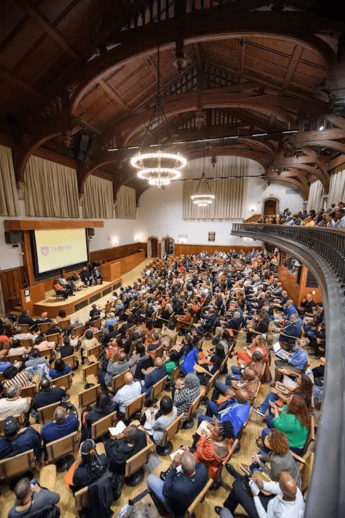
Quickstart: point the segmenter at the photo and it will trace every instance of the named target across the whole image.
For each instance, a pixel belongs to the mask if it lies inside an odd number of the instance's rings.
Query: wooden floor
[[[263,428],[262,419],[259,415],[252,413],[251,420],[245,430],[241,442],[241,450],[232,458],[231,463],[239,470],[240,462],[250,463],[250,458],[252,453],[258,451],[254,441],[260,434],[261,429]],[[204,502],[198,506],[195,517],[200,518],[217,516],[214,510],[214,505],[222,505],[230,490],[233,479],[224,469],[223,486],[216,491],[209,492]],[[64,474],[57,474],[56,490],[61,496],[60,505],[62,517],[67,518],[75,517],[73,496],[66,487],[63,480]],[[13,506],[14,496],[7,485],[3,483],[2,488],[2,497],[0,497],[0,518],[7,518],[8,511]],[[175,437],[173,441],[174,451],[181,445],[192,445],[192,436],[196,428],[196,421],[193,430],[181,430]],[[78,402],[77,394],[84,388],[84,383],[81,377],[80,367],[79,370],[74,373],[73,384],[69,392],[73,403],[77,406]],[[137,489],[124,485],[122,495],[119,501],[115,502],[112,508],[116,517],[122,506],[127,503],[129,499]],[[128,285],[138,278],[138,275],[150,260],[148,259],[123,277],[123,285]],[[170,457],[165,458],[161,457],[162,463],[153,473],[159,475],[160,471],[167,469],[170,464]],[[258,398],[260,403],[269,391],[268,385],[261,385],[260,392]],[[79,311],[77,314],[82,320],[88,319],[89,306]],[[106,302],[107,297],[96,302],[101,305]],[[236,512],[246,515],[243,510],[239,507]],[[236,357],[229,361],[229,366],[236,361]],[[201,406],[199,413],[204,413],[205,406]],[[239,340],[237,348],[241,347],[241,340]],[[39,477],[38,471],[36,471],[35,476]],[[206,342],[206,346],[210,346],[210,342]],[[142,485],[146,485],[144,480]]]

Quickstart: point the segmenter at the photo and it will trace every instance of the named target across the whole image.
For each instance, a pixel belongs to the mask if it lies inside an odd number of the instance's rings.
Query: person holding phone
[[[235,511],[238,505],[242,506],[250,518],[302,518],[304,514],[305,503],[302,494],[295,481],[287,472],[281,471],[278,482],[266,482],[256,479],[250,479],[248,485],[242,476],[229,464],[226,465],[227,470],[235,479],[230,495],[224,503],[224,508],[216,506],[214,511],[223,518],[229,518]],[[264,495],[260,490],[263,490],[270,495]],[[228,509],[229,515],[224,509]]]
[[[40,512],[44,511],[46,516],[53,518],[58,518],[60,515],[60,509],[56,505],[60,499],[60,495],[47,489],[43,488],[38,484],[36,478],[32,482],[27,478],[22,478],[17,484],[14,491],[16,498],[14,505],[10,510],[8,514],[8,518],[18,518],[22,516],[26,516],[28,514],[32,515],[36,512]]]

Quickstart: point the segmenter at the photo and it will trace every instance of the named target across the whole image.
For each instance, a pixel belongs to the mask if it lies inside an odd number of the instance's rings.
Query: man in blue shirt
[[[46,424],[43,429],[42,434],[43,439],[46,444],[62,438],[78,430],[79,422],[77,418],[73,412],[67,413],[66,409],[62,407],[58,407],[54,413],[54,418],[51,422]]]
[[[112,311],[109,315],[110,318],[107,319],[103,326],[107,330],[110,325],[114,325],[118,320],[113,312]]]
[[[290,318],[290,321],[285,322],[285,326],[281,329],[281,333],[279,337],[279,342],[284,343],[291,344],[291,346],[295,344],[297,338],[299,338],[301,334],[302,323],[297,313],[293,313]],[[280,346],[285,349],[287,348],[285,347]]]
[[[151,390],[154,384],[161,380],[166,374],[166,367],[161,358],[157,357],[154,363],[155,368],[148,374],[145,374],[145,379],[143,384],[142,382],[142,393],[145,393],[147,398],[149,397]]]
[[[283,372],[280,372],[285,368],[291,371],[295,372],[299,374],[303,371],[307,363],[309,358],[308,353],[305,349],[306,343],[303,339],[298,339],[296,342],[296,349],[297,349],[295,353],[289,353],[285,352],[287,360],[279,359],[275,360],[275,381],[281,381],[283,378]]]
[[[284,310],[284,314],[287,320],[291,321],[291,315],[297,313],[297,311],[294,305],[293,306],[293,301],[290,299],[286,302]]]
[[[0,459],[7,459],[23,453],[32,449],[34,450],[35,457],[39,462],[41,458],[41,436],[35,429],[31,427],[20,429],[19,425],[15,417],[10,416],[5,419],[3,424],[4,436],[0,441]]]
[[[11,364],[12,363],[4,361],[6,360],[6,356],[4,355],[0,355],[0,372],[4,372],[6,369],[7,368],[11,366]]]

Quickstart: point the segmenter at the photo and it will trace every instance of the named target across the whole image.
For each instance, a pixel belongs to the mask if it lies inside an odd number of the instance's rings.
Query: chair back
[[[42,357],[47,357],[51,358],[55,357],[54,352],[53,354],[54,349],[47,349],[49,348],[42,350],[39,351],[39,356]]]
[[[163,356],[163,345],[160,346],[154,351],[153,352],[155,356],[155,358],[162,358]]]
[[[24,355],[20,354],[17,354],[13,355],[8,355],[7,357],[7,361],[9,361],[12,365],[16,362],[22,362],[23,358],[21,357]]]
[[[63,360],[67,365],[71,366],[72,370],[75,367],[76,363],[76,355],[74,354],[71,355],[63,358]]]
[[[28,471],[33,470],[35,463],[35,459],[33,449],[26,452],[10,458],[6,459],[0,461],[0,480],[4,480],[12,478]]]
[[[46,338],[49,342],[53,342],[57,345],[59,345],[60,339],[60,333],[55,333],[53,334],[48,334]]]
[[[154,444],[150,441],[150,443],[143,449],[135,455],[126,461],[125,472],[125,477],[129,477],[136,472],[148,462]]]
[[[181,365],[177,365],[173,370],[171,374],[171,378],[170,383],[172,383],[177,380],[180,375],[181,371]]]
[[[92,326],[95,327],[99,329],[101,327],[102,319],[100,318],[92,321]]]
[[[30,338],[24,338],[26,339],[21,339],[20,342],[21,347],[24,347],[31,350],[31,349],[33,346],[33,340]]]
[[[72,375],[70,372],[69,374],[62,376],[53,380],[53,384],[56,386],[63,387],[65,387],[66,390],[70,388],[72,384]]]
[[[25,398],[29,398],[29,397],[33,398],[37,392],[37,386],[36,384],[32,384],[30,385],[22,388],[20,394],[21,397]]]
[[[97,378],[100,362],[95,362],[97,363],[92,363],[92,364],[82,369],[82,376],[84,381],[86,381],[88,375],[95,375],[96,377]]]
[[[45,422],[45,421],[52,420],[54,416],[54,413],[57,407],[61,406],[61,402],[56,402],[54,403],[38,409],[39,423],[44,426]]]
[[[182,422],[183,414],[179,416],[165,429],[162,441],[161,446],[165,447],[172,439],[178,432],[181,426]]]
[[[308,435],[307,440],[303,449],[302,457],[303,456],[308,452],[308,451],[313,443],[315,443],[315,420],[314,415],[311,415],[310,418],[310,423]]]
[[[208,384],[206,385],[205,390],[203,394],[203,398],[206,398],[212,389],[213,389],[215,382],[219,376],[220,370],[220,368],[209,380]]]
[[[145,401],[145,394],[142,394],[136,398],[132,401],[126,405],[125,417],[125,421],[129,419],[134,415],[143,409]]]
[[[237,436],[238,442],[240,442],[243,434],[244,430],[248,424],[249,421],[252,413],[252,406],[250,409],[250,412],[247,420],[242,426]]]
[[[95,332],[94,333],[94,338],[96,338],[98,342],[100,341],[101,331],[99,330]]]
[[[105,305],[104,309],[105,313],[109,313],[111,310],[111,302],[107,302]]]
[[[117,413],[116,411],[109,414],[103,418],[97,421],[91,425],[91,436],[93,440],[95,440],[109,433],[109,428],[114,426],[114,424],[117,418]]]
[[[100,352],[100,345],[97,345],[95,346],[85,350],[86,354],[87,357],[93,355],[97,358],[99,356]]]
[[[175,333],[173,337],[170,340],[170,344],[169,348],[171,349],[172,348],[176,345],[178,334],[179,333]]]
[[[89,491],[88,486],[87,486],[82,489],[74,493],[75,511],[75,515],[79,517],[80,510],[89,508]]]
[[[168,376],[166,376],[164,377],[156,383],[153,386],[151,390],[150,397],[149,399],[154,399],[158,397],[164,390],[166,382],[167,382]]]
[[[128,369],[127,368],[124,372],[117,375],[113,377],[111,385],[111,390],[112,392],[116,392],[118,390],[122,387],[123,387],[125,383],[124,380],[125,375],[128,371]]]
[[[191,404],[188,410],[187,416],[186,418],[187,420],[191,419],[194,414],[200,405],[200,403],[202,398],[202,394],[201,394],[195,398],[195,399]]]
[[[69,435],[60,439],[47,444],[46,445],[47,452],[48,456],[48,461],[51,462],[58,460],[58,459],[73,453],[78,443],[78,432],[76,431]]]
[[[85,331],[85,325],[80,325],[74,328],[73,328],[72,332],[74,336],[78,337],[83,335]]]
[[[47,330],[48,330],[50,326],[50,322],[45,322],[37,324],[40,332],[41,333],[45,334]]]
[[[23,333],[27,333],[29,332],[30,326],[27,324],[18,324],[18,327],[21,327]]]
[[[304,459],[304,462],[300,467],[302,482],[301,491],[303,495],[304,496],[309,486],[311,475],[313,469],[314,459],[314,453],[310,451]]]
[[[59,326],[61,330],[66,330],[71,324],[71,322],[69,318],[64,320],[63,320],[59,322]]]
[[[184,518],[190,518],[195,515],[195,510],[198,504],[200,504],[204,499],[211,486],[213,485],[213,479],[209,479],[206,485],[203,490],[199,493],[192,503],[188,508],[184,515]]]
[[[79,393],[78,396],[79,407],[82,409],[88,406],[97,401],[97,398],[100,392],[101,392],[101,388],[99,384],[94,386]]]

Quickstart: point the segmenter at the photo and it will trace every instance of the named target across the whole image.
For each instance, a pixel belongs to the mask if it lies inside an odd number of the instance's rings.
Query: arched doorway
[[[161,253],[162,257],[167,256],[173,256],[174,254],[174,239],[168,235],[162,238],[162,242]]]
[[[150,236],[147,240],[147,256],[148,258],[153,257],[158,257],[158,237],[154,236]]]
[[[279,214],[279,200],[275,198],[268,198],[264,201],[263,212],[263,216],[267,217],[269,216],[273,216]]]

